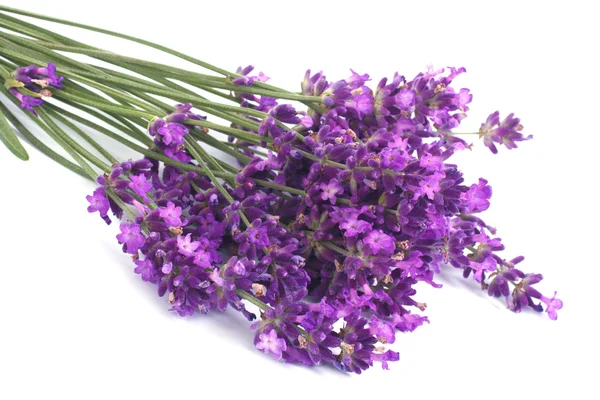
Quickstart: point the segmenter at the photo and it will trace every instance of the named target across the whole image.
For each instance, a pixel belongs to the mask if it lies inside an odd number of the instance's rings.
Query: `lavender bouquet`
[[[478,135],[493,154],[502,146],[512,149],[527,138],[517,117],[493,112],[476,132],[456,132],[472,99],[469,89],[453,89],[452,82],[465,68],[429,69],[410,79],[398,74],[372,85],[369,75],[353,72],[345,80],[329,81],[322,72],[307,71],[298,93],[268,85],[268,77],[249,66],[232,73],[170,49],[143,40],[97,28],[0,6],[0,65],[4,96],[24,111],[0,103],[0,139],[12,153],[23,160],[29,158],[15,131],[31,145],[74,172],[99,184],[88,197],[90,213],[97,213],[107,223],[120,222],[119,245],[132,258],[135,274],[157,287],[158,295],[166,297],[172,311],[184,316],[232,307],[250,320],[256,348],[285,361],[310,365],[331,364],[341,370],[359,373],[377,362],[385,368],[400,355],[384,346],[394,343],[397,331],[411,332],[428,320],[414,286],[420,281],[441,288],[434,278],[444,268],[458,268],[491,296],[505,298],[508,308],[516,313],[527,307],[556,319],[563,301],[543,295],[534,287],[543,276],[521,271],[522,256],[504,260],[499,254],[504,248],[494,229],[478,216],[490,206],[491,188],[485,178],[469,184],[449,158],[471,146],[462,135]],[[101,50],[24,21],[7,13],[58,22],[130,40],[187,60],[207,70],[199,73]],[[140,154],[138,160],[119,160],[88,133],[102,134]],[[65,150],[69,158],[57,153],[32,134],[19,119],[25,115]],[[64,53],[84,55],[119,69],[78,61]]]

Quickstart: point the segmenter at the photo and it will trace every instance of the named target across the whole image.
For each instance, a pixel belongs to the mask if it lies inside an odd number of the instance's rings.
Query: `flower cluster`
[[[304,94],[320,95],[326,108],[322,113],[312,110],[313,124],[299,136],[296,132],[283,130],[266,118],[257,133],[270,136],[273,141],[271,163],[256,156],[242,171],[243,179],[268,179],[306,192],[298,203],[293,228],[311,240],[312,251],[307,258],[307,269],[311,275],[315,294],[373,311],[382,318],[405,314],[407,306],[420,306],[413,300],[404,300],[396,288],[409,288],[418,280],[434,285],[433,276],[445,262],[463,270],[482,283],[512,265],[495,254],[503,248],[499,239],[490,236],[496,231],[474,215],[488,208],[491,189],[483,179],[469,187],[463,184],[462,175],[456,166],[447,162],[452,153],[466,148],[466,142],[450,133],[464,117],[472,97],[467,89],[454,90],[449,84],[465,69],[451,69],[446,76],[443,70],[424,72],[409,82],[397,74],[390,84],[384,78],[373,92],[367,85],[368,75],[353,73],[349,79],[329,84],[321,73],[311,76],[309,71],[302,86]],[[522,139],[512,115],[496,131],[512,129],[511,133],[494,133],[515,141]],[[290,157],[294,152],[314,157]],[[287,104],[287,115],[295,114]],[[499,141],[509,145],[507,138]]]
[[[328,363],[340,369],[359,373],[378,361],[385,368],[400,355],[381,346],[395,341],[395,331],[410,332],[429,320],[422,313],[427,305],[416,299],[415,285],[422,281],[439,288],[434,276],[447,264],[462,270],[465,277],[471,276],[494,297],[504,296],[510,309],[517,312],[526,307],[545,312],[554,320],[562,301],[544,296],[533,287],[543,276],[525,273],[515,267],[524,257],[507,260],[498,255],[504,248],[494,229],[477,216],[489,207],[492,191],[485,178],[467,186],[458,167],[448,161],[453,154],[470,146],[452,132],[466,116],[472,97],[468,89],[455,90],[450,84],[465,68],[423,72],[410,81],[397,74],[389,81],[383,78],[373,90],[367,84],[370,76],[353,73],[349,79],[329,83],[321,72],[313,75],[308,71],[302,84],[302,94],[319,98],[321,103],[302,112],[273,98],[244,93],[242,89],[265,77],[247,77],[252,68],[245,68],[235,82],[242,107],[265,112],[264,119],[246,116],[256,127],[233,125],[231,141],[238,140],[242,169],[220,182],[188,150],[185,137],[194,127],[185,121],[202,119],[191,111],[192,105],[178,105],[173,113],[150,124],[149,131],[158,149],[172,159],[194,167],[188,171],[148,159],[114,165],[112,172],[97,179],[100,186],[89,199],[89,212],[98,212],[107,222],[109,208],[120,220],[128,212],[117,238],[126,253],[131,254],[143,280],[157,285],[160,296],[167,295],[173,310],[184,316],[230,306],[252,320],[258,316],[246,307],[245,300],[260,308],[259,318],[253,325],[256,347],[278,359],[312,365]],[[516,141],[525,140],[518,120],[511,114],[502,123],[494,112],[479,131],[486,145],[495,153],[497,143],[513,149]],[[247,131],[238,139],[234,133]]]
[[[49,97],[52,93],[49,87],[53,87],[57,89],[62,88],[63,77],[56,75],[56,65],[50,62],[46,67],[38,67],[33,65],[17,68],[12,74],[12,78],[8,90],[20,103],[20,107],[37,115],[35,108],[43,104],[43,97]],[[28,92],[24,92],[18,88],[26,89]]]
[[[320,304],[304,304],[310,282],[303,255],[308,247],[309,240],[286,228],[280,219],[289,202],[255,185],[241,184],[235,187],[224,184],[225,195],[207,177],[195,172],[187,172],[146,159],[113,165],[112,173],[98,177],[99,188],[88,198],[90,212],[98,212],[105,221],[110,222],[109,209],[122,221],[117,239],[126,253],[132,255],[137,273],[146,281],[157,285],[159,296],[167,296],[172,310],[184,316],[216,309],[224,310],[228,305],[241,312],[251,321],[257,316],[246,309],[242,299],[248,299],[262,308],[261,320],[255,324],[257,348],[290,362],[300,362],[310,365],[326,362],[357,371],[356,362],[363,369],[377,361],[385,363],[397,359],[399,354],[374,346],[378,332],[389,327],[382,322],[371,326],[355,309],[339,312],[323,300]],[[338,320],[351,322],[367,334],[368,338],[355,338],[347,333],[344,342],[342,334],[333,328]],[[181,154],[171,153],[170,158],[181,160],[191,156],[181,147]],[[356,353],[351,357],[348,349],[356,347]],[[163,141],[167,134],[156,131]],[[163,127],[173,123],[167,118]],[[178,106],[178,111],[189,106]]]
[[[479,133],[484,140],[485,145],[495,154],[497,153],[497,149],[494,143],[503,144],[509,149],[518,148],[514,142],[532,139],[531,135],[525,137],[520,133],[523,128],[518,118],[514,118],[512,113],[507,116],[501,123],[499,119],[499,113],[497,110],[487,118],[486,122],[482,124]]]
[[[480,215],[489,208],[492,190],[486,178],[467,183],[451,156],[472,146],[461,135],[476,134],[494,155],[500,145],[512,150],[532,136],[523,136],[523,126],[512,113],[501,119],[498,110],[490,115],[477,132],[457,132],[473,98],[468,88],[454,88],[455,79],[466,72],[464,68],[428,69],[410,80],[397,73],[372,85],[369,75],[351,71],[349,78],[330,82],[323,73],[307,71],[297,94],[266,83],[270,78],[261,72],[252,76],[254,66],[239,67],[235,74],[146,41],[129,38],[205,67],[219,75],[202,74],[101,51],[90,53],[96,59],[137,74],[133,75],[103,67],[101,75],[88,73],[99,68],[61,55],[60,59],[88,74],[70,74],[61,92],[78,111],[75,115],[57,104],[39,125],[76,161],[72,162],[36,140],[31,143],[72,171],[94,179],[94,166],[104,171],[96,180],[99,186],[87,197],[89,213],[97,213],[109,225],[114,215],[121,225],[117,239],[143,281],[155,285],[159,296],[166,297],[172,311],[183,317],[231,308],[250,320],[256,348],[278,360],[313,365],[327,364],[357,374],[378,363],[386,370],[390,362],[399,360],[399,354],[386,346],[395,343],[397,332],[411,332],[430,321],[424,313],[428,305],[417,295],[417,286],[423,282],[439,289],[437,275],[444,268],[452,267],[493,298],[504,297],[508,308],[516,313],[528,307],[555,320],[564,303],[555,294],[546,297],[537,288],[543,276],[521,270],[522,256],[508,259],[501,256],[505,245]],[[32,114],[64,82],[51,62],[46,67],[24,66],[10,73],[0,66],[6,89]],[[85,125],[145,155],[142,159],[121,162],[71,121]],[[50,56],[53,50],[14,36],[34,60]],[[24,153],[9,125],[0,134],[10,150],[22,159]],[[237,159],[236,166],[205,150],[205,145]],[[80,136],[96,151],[88,152],[80,140],[72,140],[61,124]],[[111,130],[122,128],[149,148],[144,148]],[[223,104],[194,94],[197,89],[236,105]],[[194,106],[219,118],[215,124],[193,111]],[[4,65],[17,65],[21,57],[3,54]],[[110,130],[79,115],[79,111],[110,125]],[[57,51],[72,42],[56,34]],[[226,142],[207,128],[229,135]],[[184,98],[195,103],[169,105]],[[151,140],[135,129],[146,128]]]
[[[467,187],[457,166],[448,162],[453,153],[469,146],[452,132],[464,118],[472,97],[468,89],[455,90],[451,86],[453,79],[466,70],[450,68],[446,75],[443,70],[423,72],[410,81],[397,74],[390,83],[384,78],[373,91],[366,84],[370,77],[353,72],[348,80],[329,83],[321,72],[311,76],[309,70],[302,85],[303,94],[322,96],[324,111],[310,110],[313,122],[309,129],[283,130],[267,117],[255,133],[272,138],[268,162],[257,156],[242,170],[243,180],[266,179],[306,192],[294,208],[292,228],[310,241],[311,251],[306,253],[306,268],[311,276],[311,295],[369,310],[380,318],[397,319],[412,314],[407,307],[425,308],[412,298],[414,282],[421,281],[437,286],[432,279],[444,263],[462,269],[466,278],[470,273],[493,296],[505,296],[510,309],[517,311],[527,305],[540,312],[544,308],[531,299],[537,298],[545,304],[548,315],[554,320],[562,303],[542,296],[529,286],[541,280],[541,275],[524,274],[513,267],[522,257],[507,262],[497,254],[505,248],[493,229],[476,215],[489,207],[491,188],[485,179]],[[510,115],[501,124],[496,111],[481,128],[486,146],[496,153],[495,142],[514,149],[516,141],[530,139],[521,134],[519,120]],[[276,105],[288,109],[287,114],[300,117],[290,110],[291,105]],[[509,282],[514,286],[512,294],[508,293]]]
[[[187,120],[202,120],[207,118],[198,115],[191,112],[192,104],[177,104],[173,112],[162,118],[157,118],[151,122],[148,129],[148,133],[154,137],[154,143],[169,157],[175,160],[186,163],[190,161],[191,157],[185,152],[184,138],[193,127],[182,123]]]

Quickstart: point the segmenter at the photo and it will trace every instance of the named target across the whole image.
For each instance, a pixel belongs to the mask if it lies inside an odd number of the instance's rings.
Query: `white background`
[[[323,69],[332,80],[347,77],[349,67],[378,79],[398,71],[410,78],[427,66],[466,66],[468,73],[455,80],[455,87],[469,87],[474,95],[470,116],[463,123],[464,131],[474,131],[490,112],[515,113],[535,140],[520,144],[520,149],[493,155],[474,137],[474,150],[455,157],[470,182],[485,176],[494,188],[492,206],[485,216],[506,244],[506,258],[524,253],[523,270],[545,274],[541,289],[550,295],[554,289],[565,303],[557,321],[529,312],[515,314],[449,270],[440,277],[443,289],[421,288],[417,300],[427,302],[431,324],[399,336],[395,346],[402,358],[386,372],[376,367],[360,376],[345,375],[326,367],[309,368],[279,363],[254,349],[247,321],[232,313],[182,319],[168,312],[166,301],[132,272],[132,264],[116,242],[117,224],[107,227],[96,215],[88,215],[86,197],[94,186],[52,162],[27,145],[32,160],[23,163],[0,147],[0,399],[215,398],[356,398],[367,396],[393,398],[495,398],[586,399],[598,398],[598,249],[598,91],[597,45],[600,34],[592,1],[546,2],[409,2],[243,1],[210,2],[48,1],[3,0],[3,4],[116,30],[167,45],[230,70],[251,63],[272,78],[272,83],[297,91],[306,68]],[[113,51],[187,67],[188,65],[139,46],[61,26],[60,32]]]

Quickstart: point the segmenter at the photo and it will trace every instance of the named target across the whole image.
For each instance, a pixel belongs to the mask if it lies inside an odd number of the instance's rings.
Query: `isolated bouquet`
[[[400,355],[384,346],[395,341],[396,331],[411,332],[426,322],[426,304],[417,300],[415,285],[421,281],[438,288],[435,278],[442,268],[458,268],[491,296],[505,298],[509,309],[518,312],[527,306],[555,320],[562,303],[556,296],[546,297],[534,288],[543,275],[523,272],[518,266],[524,257],[505,259],[498,254],[504,247],[492,228],[478,216],[489,207],[492,190],[486,179],[466,183],[460,170],[450,160],[454,153],[471,147],[456,131],[472,99],[469,89],[453,89],[452,82],[465,68],[429,69],[410,79],[398,74],[372,85],[369,75],[353,72],[345,80],[329,81],[322,72],[307,71],[298,93],[268,85],[268,77],[249,66],[232,73],[159,45],[105,30],[0,6],[0,61],[4,98],[16,105],[0,104],[0,139],[18,158],[29,158],[16,133],[40,151],[99,186],[87,198],[89,212],[98,214],[106,223],[120,222],[119,244],[132,259],[134,272],[166,298],[171,310],[183,316],[233,308],[250,320],[256,347],[278,359],[310,365],[331,364],[341,370],[359,373],[378,361],[385,368]],[[5,12],[61,23],[127,39],[164,51],[204,68],[204,74],[103,51],[11,16]],[[475,133],[494,154],[501,145],[511,149],[526,138],[518,118],[493,112]],[[119,160],[89,135],[104,135],[140,153],[136,160]],[[47,138],[62,145],[69,158],[55,152],[19,121],[27,114]],[[88,64],[64,54],[88,55]]]

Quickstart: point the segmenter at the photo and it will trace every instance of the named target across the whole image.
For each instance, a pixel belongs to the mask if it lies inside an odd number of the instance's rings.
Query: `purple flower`
[[[327,107],[332,107],[338,104],[343,105],[345,100],[346,100],[352,97],[351,91],[346,81],[341,80],[334,83],[330,86],[323,92],[322,97],[323,104]]]
[[[171,273],[173,269],[173,265],[172,262],[170,262],[163,264],[161,270],[164,274],[168,274],[167,275]]]
[[[134,270],[135,273],[140,274],[144,282],[151,282],[155,283],[156,281],[155,275],[155,271],[151,262],[147,259],[143,260],[135,260],[136,267]]]
[[[429,171],[440,171],[442,167],[442,165],[441,158],[437,156],[433,156],[432,154],[425,152],[421,157],[420,159],[419,166]]]
[[[200,242],[196,241],[192,241],[191,234],[187,234],[183,239],[181,235],[177,237],[177,246],[179,253],[188,256],[193,256],[196,249],[200,246]]]
[[[46,67],[37,67],[33,65],[17,68],[12,74],[13,78],[22,84],[16,86],[24,86],[24,89],[34,92],[46,97],[51,96],[52,92],[45,87],[52,86],[59,89],[62,88],[62,83],[63,77],[56,75],[56,68],[53,63],[49,63]],[[7,88],[11,94],[18,99],[20,103],[20,107],[25,109],[37,116],[37,113],[34,108],[42,105],[44,101],[41,97],[36,97],[27,95],[20,92],[15,86]]]
[[[434,199],[436,193],[440,192],[440,180],[445,177],[445,174],[441,172],[437,172],[432,175],[426,176],[419,183],[420,187],[415,191],[415,197],[422,195],[426,195],[430,200]]]
[[[490,283],[488,289],[488,295],[495,297],[499,297],[501,296],[508,297],[510,293],[509,282],[516,282],[520,278],[522,278],[525,274],[519,270],[515,268],[511,268],[507,269],[500,269]]]
[[[344,193],[344,189],[337,179],[333,178],[327,183],[322,183],[318,186],[322,192],[321,199],[325,201],[329,200],[331,204],[335,204],[337,199],[336,196]]]
[[[134,223],[128,224],[124,223],[120,225],[121,233],[116,236],[120,244],[123,244],[123,249],[126,253],[131,254],[137,254],[138,250],[146,243],[146,238],[141,232],[140,225]]]
[[[246,240],[250,243],[258,247],[262,247],[267,246],[270,244],[266,225],[261,225],[260,220],[255,220],[247,230],[247,235]]]
[[[226,283],[225,279],[222,278],[220,274],[220,270],[218,268],[214,268],[210,274],[209,279],[214,282],[217,286],[223,287]]]
[[[105,194],[105,190],[103,187],[99,187],[94,191],[92,195],[85,196],[90,204],[87,210],[90,214],[91,213],[98,211],[101,217],[106,217],[110,206],[107,198]]]
[[[386,351],[380,347],[375,347],[377,339],[371,332],[371,327],[366,326],[367,320],[355,311],[344,317],[346,324],[341,333],[343,341],[339,344],[340,350],[339,358],[333,363],[336,367],[344,371],[348,370],[356,373],[360,373],[364,370],[373,365],[374,361],[381,362],[383,369],[388,369],[388,361],[395,361],[399,360],[399,354],[390,350]],[[376,332],[379,329],[375,328]]]
[[[413,332],[417,327],[421,326],[425,322],[429,323],[428,318],[416,314],[407,313],[400,315],[394,314],[392,324],[399,330],[403,332]]]
[[[265,96],[260,96],[259,103],[258,107],[256,109],[259,111],[268,112],[274,107],[278,104],[276,99],[271,97]]]
[[[562,308],[563,306],[563,302],[559,299],[555,298],[557,293],[555,290],[553,297],[551,298],[546,297],[541,295],[540,300],[547,305],[546,311],[551,320],[555,320],[557,319],[557,315],[556,311]]]
[[[532,134],[526,137],[521,134],[522,126],[519,119],[513,117],[513,113],[509,114],[501,123],[499,120],[499,112],[497,111],[488,116],[486,122],[481,125],[479,132],[480,137],[483,137],[485,145],[495,154],[498,152],[494,143],[503,144],[509,149],[517,148],[516,142],[532,139]]]
[[[146,199],[147,192],[153,188],[152,182],[147,181],[146,176],[142,174],[137,176],[135,175],[130,175],[131,182],[129,183],[129,187],[138,195],[144,199]]]
[[[475,262],[473,261],[469,263],[469,267],[475,271],[474,278],[476,281],[481,282],[482,280],[483,274],[486,270],[492,272],[496,270],[497,262],[493,257],[490,256],[485,258],[482,262]]]
[[[266,76],[263,72],[259,72],[258,76],[246,76],[255,69],[252,65],[250,65],[244,68],[239,67],[235,72],[243,76],[232,79],[232,84],[237,85],[247,86],[251,86],[255,81],[263,82],[267,82],[270,78]]]
[[[374,101],[373,96],[369,88],[365,87],[361,87],[352,91],[352,100],[350,100],[345,103],[346,107],[354,109],[357,113],[359,121],[361,120],[366,116],[372,114],[374,110]]]
[[[386,147],[381,152],[381,166],[384,168],[391,169],[394,171],[401,171],[406,165],[408,158],[403,151],[399,149]]]
[[[278,105],[269,111],[269,114],[274,118],[280,121],[285,123],[296,124],[302,120],[297,116],[297,112],[294,107],[288,104],[284,104],[282,105]]]
[[[391,344],[395,342],[395,337],[394,326],[387,322],[381,320],[374,315],[372,315],[369,321],[370,333],[374,335],[382,343],[387,344],[385,343]]]
[[[184,163],[188,163],[190,162],[192,158],[188,155],[185,152],[183,147],[181,147],[177,146],[177,147],[168,146],[164,149],[165,155],[166,155],[170,158],[177,161]]]
[[[385,256],[385,255],[389,256],[393,254],[396,248],[394,238],[386,234],[380,230],[372,230],[362,241],[368,251],[367,255],[369,254]]]
[[[314,122],[312,117],[308,115],[304,115],[301,119],[300,124],[304,126],[305,128],[309,128],[313,126]]]
[[[182,226],[182,222],[180,218],[182,214],[182,210],[181,207],[176,207],[174,203],[169,201],[167,204],[167,207],[159,207],[159,214],[161,218],[163,218],[168,225],[176,227]]]
[[[485,211],[489,208],[490,204],[489,200],[492,194],[492,188],[488,185],[488,181],[480,177],[478,184],[472,184],[468,191],[461,194],[461,198],[466,202],[465,208],[466,207],[467,212],[474,213]]]
[[[38,115],[34,108],[35,107],[41,106],[44,102],[42,98],[37,97],[33,97],[26,95],[22,94],[18,89],[14,88],[9,88],[9,92],[20,101],[20,107],[32,113],[37,116]]]
[[[63,76],[56,76],[56,67],[54,63],[48,63],[47,67],[35,68],[32,72],[37,75],[45,76],[44,80],[50,85],[51,85],[58,89],[62,88]]]
[[[468,105],[472,100],[473,96],[469,93],[469,89],[464,88],[460,90],[458,94],[455,98],[456,105],[460,110],[464,111],[468,111],[467,103]]]
[[[372,353],[370,356],[371,361],[376,361],[381,363],[383,369],[388,370],[389,368],[388,361],[393,362],[393,361],[397,361],[401,358],[400,357],[399,353],[391,350],[388,350],[382,353]]]
[[[550,318],[555,320],[556,316],[556,310],[562,308],[562,301],[555,299],[556,291],[553,298],[550,299],[544,296],[532,286],[542,281],[543,277],[541,274],[524,274],[522,277],[521,282],[515,286],[510,297],[507,300],[507,304],[510,310],[519,313],[523,308],[528,306],[539,312],[543,311],[543,307],[539,304],[534,303],[532,299],[537,298],[547,305],[547,311]]]
[[[353,89],[355,89],[363,86],[366,82],[370,80],[369,74],[365,74],[361,75],[354,71],[355,70],[350,69],[352,76],[346,80],[347,84]]]
[[[375,89],[367,86],[368,75],[353,74],[348,80],[330,83],[322,73],[306,74],[301,93],[321,98],[325,107],[301,110],[287,104],[278,104],[278,99],[246,93],[242,86],[234,90],[242,111],[255,109],[268,113],[264,119],[247,116],[257,124],[232,125],[256,136],[256,141],[231,138],[242,157],[233,182],[226,178],[218,184],[198,170],[167,166],[157,161],[123,162],[97,182],[112,191],[110,200],[102,188],[89,197],[90,210],[106,214],[109,206],[121,219],[125,206],[138,215],[122,226],[119,238],[125,251],[134,253],[135,271],[145,281],[157,284],[159,296],[167,296],[172,310],[183,316],[230,308],[241,312],[250,321],[258,316],[244,308],[256,297],[267,305],[253,325],[255,346],[278,359],[310,365],[331,364],[345,371],[360,372],[379,362],[385,368],[400,356],[380,345],[395,342],[395,331],[412,331],[429,320],[410,311],[426,307],[415,299],[415,285],[422,280],[437,288],[434,277],[446,263],[461,269],[465,277],[473,276],[491,297],[504,297],[514,312],[528,306],[555,319],[563,301],[544,296],[534,288],[542,275],[526,274],[515,268],[522,256],[507,261],[498,255],[505,248],[493,229],[475,215],[488,208],[492,189],[484,179],[466,186],[462,172],[446,160],[467,144],[450,133],[465,118],[472,97],[468,89],[454,89],[450,84],[464,69],[449,68],[447,73],[430,69],[409,81],[397,73],[390,80],[382,79]],[[192,113],[192,104],[176,105],[174,112],[151,123],[148,130],[157,149],[169,157],[196,167],[185,147],[185,135],[193,129],[185,120],[205,118]],[[481,130],[487,144],[513,146],[520,131],[519,120],[511,115],[501,122],[496,114]],[[234,84],[251,85],[265,76],[248,76],[253,67],[239,68]],[[24,80],[33,81],[34,65],[18,71]],[[291,131],[277,123],[302,124]],[[295,188],[290,193],[279,185]],[[131,175],[131,182],[119,178]]]
[[[194,257],[194,261],[193,259],[194,264],[204,268],[209,268],[211,267],[212,257],[210,253],[203,250],[198,250]]]
[[[182,124],[172,122],[174,123],[168,123],[158,128],[157,133],[162,136],[162,142],[166,145],[177,145],[183,143],[185,135],[189,133],[188,128]]]
[[[344,209],[338,212],[342,218],[339,224],[339,228],[345,231],[344,234],[345,237],[355,237],[362,233],[367,232],[372,229],[372,224],[366,221],[358,219],[360,214],[357,210],[353,209]]]
[[[274,359],[278,360],[282,358],[283,352],[287,350],[287,346],[285,340],[278,337],[277,333],[273,328],[267,333],[263,333],[258,336],[260,341],[256,344],[256,348],[260,350],[264,350],[265,354],[269,353],[273,354]]]
[[[415,104],[416,94],[414,90],[406,88],[403,88],[395,97],[396,105],[399,109],[407,111],[413,111]]]

